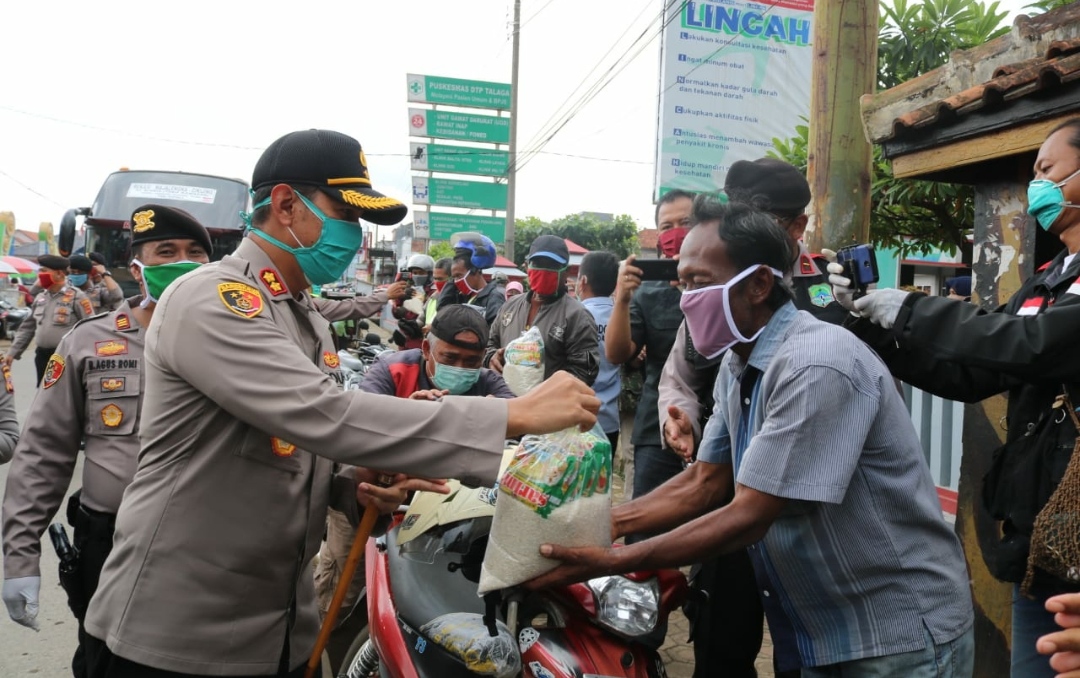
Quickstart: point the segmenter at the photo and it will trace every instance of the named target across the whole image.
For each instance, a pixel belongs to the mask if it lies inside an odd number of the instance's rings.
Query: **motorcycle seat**
[[[438,617],[451,613],[472,613],[483,615],[485,611],[484,601],[477,595],[478,584],[468,580],[460,570],[450,572],[449,565],[460,564],[460,558],[456,554],[436,553],[433,563],[422,563],[400,556],[397,542],[397,529],[387,532],[388,569],[393,600],[401,619],[417,630]]]

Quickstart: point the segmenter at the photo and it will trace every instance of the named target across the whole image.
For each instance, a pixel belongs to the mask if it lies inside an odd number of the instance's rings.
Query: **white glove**
[[[1,596],[11,620],[37,631],[41,631],[37,619],[39,608],[40,576],[29,576],[4,580]]]
[[[869,318],[872,322],[879,325],[885,329],[891,329],[906,298],[911,292],[894,289],[869,290],[866,295],[854,301],[854,312],[863,317]]]
[[[836,251],[822,248],[822,254],[830,263],[826,266],[829,273],[828,281],[832,287],[834,299],[842,306],[855,314],[854,297],[854,291],[851,286],[852,282],[845,274],[845,268],[837,262]]]

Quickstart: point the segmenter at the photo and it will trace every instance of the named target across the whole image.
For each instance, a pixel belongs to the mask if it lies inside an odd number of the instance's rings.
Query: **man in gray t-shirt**
[[[535,581],[535,585],[630,571],[683,565],[746,546],[759,552],[772,584],[761,596],[779,599],[791,635],[773,639],[779,648],[798,651],[803,676],[876,675],[932,675],[949,678],[970,677],[973,664],[972,606],[961,545],[942,516],[934,485],[903,402],[886,367],[872,351],[849,332],[796,310],[783,278],[795,256],[789,238],[773,219],[746,206],[717,204],[706,196],[695,201],[695,223],[681,250],[679,277],[687,287],[681,303],[695,348],[708,358],[729,349],[716,382],[714,415],[707,424],[697,463],[650,494],[613,510],[613,533],[671,531],[622,549],[568,549],[544,546],[541,553],[565,562],[560,569]],[[734,499],[721,508],[734,487]]]

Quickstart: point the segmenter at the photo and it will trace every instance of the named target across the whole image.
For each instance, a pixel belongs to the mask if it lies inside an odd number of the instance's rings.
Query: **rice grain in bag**
[[[530,390],[541,383],[544,378],[544,343],[539,329],[534,326],[513,341],[509,342],[505,348],[503,359],[503,377],[514,394],[519,397],[524,395]]]
[[[557,567],[558,561],[542,557],[538,548],[546,542],[570,547],[589,546],[609,546],[611,526],[610,511],[611,450],[609,440],[598,426],[584,433],[575,428],[541,436],[526,436],[500,480],[497,502],[489,540],[482,567],[478,591],[480,595],[526,582]]]

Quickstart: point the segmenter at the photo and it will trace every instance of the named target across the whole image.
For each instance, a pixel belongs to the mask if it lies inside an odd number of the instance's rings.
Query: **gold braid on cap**
[[[340,190],[343,199],[346,203],[363,209],[374,210],[392,209],[402,207],[403,203],[393,198],[387,197],[381,197],[377,198],[352,190]]]

